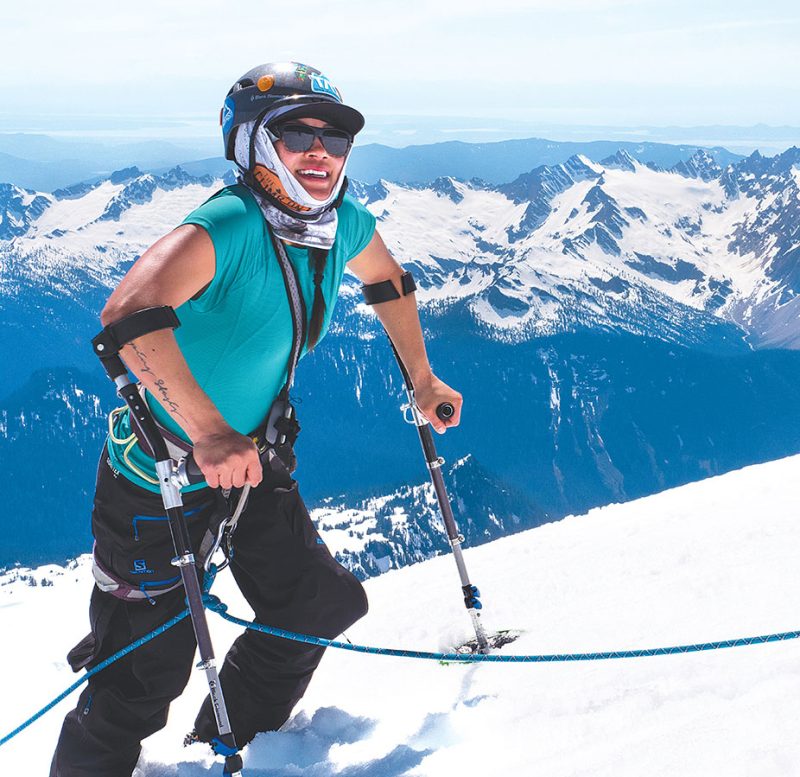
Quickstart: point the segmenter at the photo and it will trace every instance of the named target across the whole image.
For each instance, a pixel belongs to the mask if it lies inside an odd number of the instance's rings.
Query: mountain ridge
[[[796,452],[800,431],[800,373],[796,351],[786,350],[798,337],[792,256],[798,191],[798,150],[769,161],[757,154],[723,168],[699,152],[672,171],[643,163],[622,150],[599,162],[577,156],[557,166],[534,168],[508,190],[490,183],[446,177],[421,185],[353,183],[352,194],[374,213],[387,246],[416,275],[420,308],[434,369],[468,397],[462,428],[441,440],[443,455],[454,462],[471,453],[476,474],[463,478],[455,495],[475,517],[477,535],[489,527],[483,491],[500,497],[507,485],[520,493],[520,525],[496,515],[504,532],[610,501],[624,500],[756,461]],[[13,214],[18,234],[0,242],[0,321],[13,336],[0,341],[0,354],[6,367],[0,389],[10,413],[0,434],[0,458],[10,478],[27,486],[8,504],[14,515],[31,508],[47,517],[31,535],[14,538],[20,554],[47,546],[46,531],[59,527],[49,553],[65,553],[88,541],[88,487],[104,426],[100,421],[83,437],[56,411],[37,372],[50,370],[65,392],[75,385],[107,412],[114,401],[111,385],[102,386],[88,341],[98,329],[97,316],[106,296],[139,254],[224,183],[174,168],[160,176],[129,167],[89,186],[71,187],[57,197],[9,188],[0,206]],[[306,430],[298,442],[304,491],[313,503],[337,494],[354,510],[365,484],[397,497],[397,507],[423,515],[416,535],[390,532],[364,552],[364,570],[374,569],[389,547],[433,551],[441,541],[417,485],[424,477],[414,436],[401,433],[392,408],[400,386],[374,318],[361,302],[357,281],[347,276],[329,334],[321,348],[299,366],[299,411]],[[36,463],[41,432],[27,422],[36,413],[64,432],[54,452],[67,487],[56,500],[42,492]],[[352,457],[353,447],[370,455]]]

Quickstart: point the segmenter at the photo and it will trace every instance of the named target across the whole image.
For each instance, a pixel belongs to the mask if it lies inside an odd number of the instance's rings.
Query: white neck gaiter
[[[336,209],[332,207],[338,196],[345,177],[346,159],[335,186],[328,198],[324,201],[313,198],[283,164],[267,135],[254,121],[239,125],[235,142],[235,160],[240,168],[237,178],[253,193],[265,218],[278,238],[305,246],[330,249],[334,243],[338,221]],[[246,179],[243,171],[250,170],[250,146],[254,131],[254,166],[252,170],[254,181]],[[282,209],[276,206],[274,202],[281,203]]]

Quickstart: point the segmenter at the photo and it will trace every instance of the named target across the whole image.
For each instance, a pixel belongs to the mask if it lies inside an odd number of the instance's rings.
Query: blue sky
[[[628,0],[453,0],[437,3],[414,0],[266,2],[203,0],[115,4],[93,0],[68,3],[43,0],[4,7],[0,29],[0,88],[4,97],[0,115],[5,127],[23,126],[30,115],[44,115],[54,123],[81,125],[86,115],[150,117],[194,116],[196,133],[212,132],[223,96],[237,76],[261,61],[294,59],[318,66],[340,87],[346,99],[379,123],[391,115],[485,119],[490,132],[495,121],[567,125],[675,125],[738,124],[800,125],[800,8],[793,2]]]

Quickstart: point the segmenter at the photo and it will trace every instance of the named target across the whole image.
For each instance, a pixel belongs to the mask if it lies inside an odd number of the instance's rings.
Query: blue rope
[[[244,628],[293,641],[367,654],[451,662],[470,663],[488,662],[505,663],[547,663],[620,659],[691,653],[783,641],[800,638],[800,630],[760,636],[678,646],[621,651],[533,655],[441,653],[366,646],[311,636],[247,621],[228,614],[227,607],[219,598],[208,593],[217,569],[212,565],[204,585],[203,603],[206,607],[228,621]],[[9,734],[0,739],[0,747],[6,743],[46,713],[90,678],[137,648],[163,633],[189,615],[188,608],[154,630],[100,663],[39,711]]]
[[[33,723],[93,676],[142,645],[150,641],[176,624],[189,614],[187,609],[146,635],[111,656],[92,669],[86,672],[82,678],[73,684],[38,712],[0,740],[0,747],[6,743]]]
[[[473,663],[482,662],[513,663],[549,663],[634,658],[676,654],[682,654],[783,641],[800,638],[800,630],[760,636],[670,647],[651,648],[625,651],[533,655],[438,653],[422,651],[372,647],[310,636],[243,620],[227,613],[227,606],[214,596],[208,595],[204,598],[205,606],[230,622],[249,629],[281,638],[310,644],[368,654],[451,662]]]

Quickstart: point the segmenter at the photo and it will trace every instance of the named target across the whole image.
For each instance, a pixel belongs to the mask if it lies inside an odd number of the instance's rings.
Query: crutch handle
[[[455,412],[455,408],[451,403],[447,402],[443,402],[437,406],[436,410],[436,414],[439,419],[443,421],[447,421],[453,416]]]
[[[178,463],[178,477],[185,485],[193,485],[204,481],[205,477],[194,459],[192,451]]]

